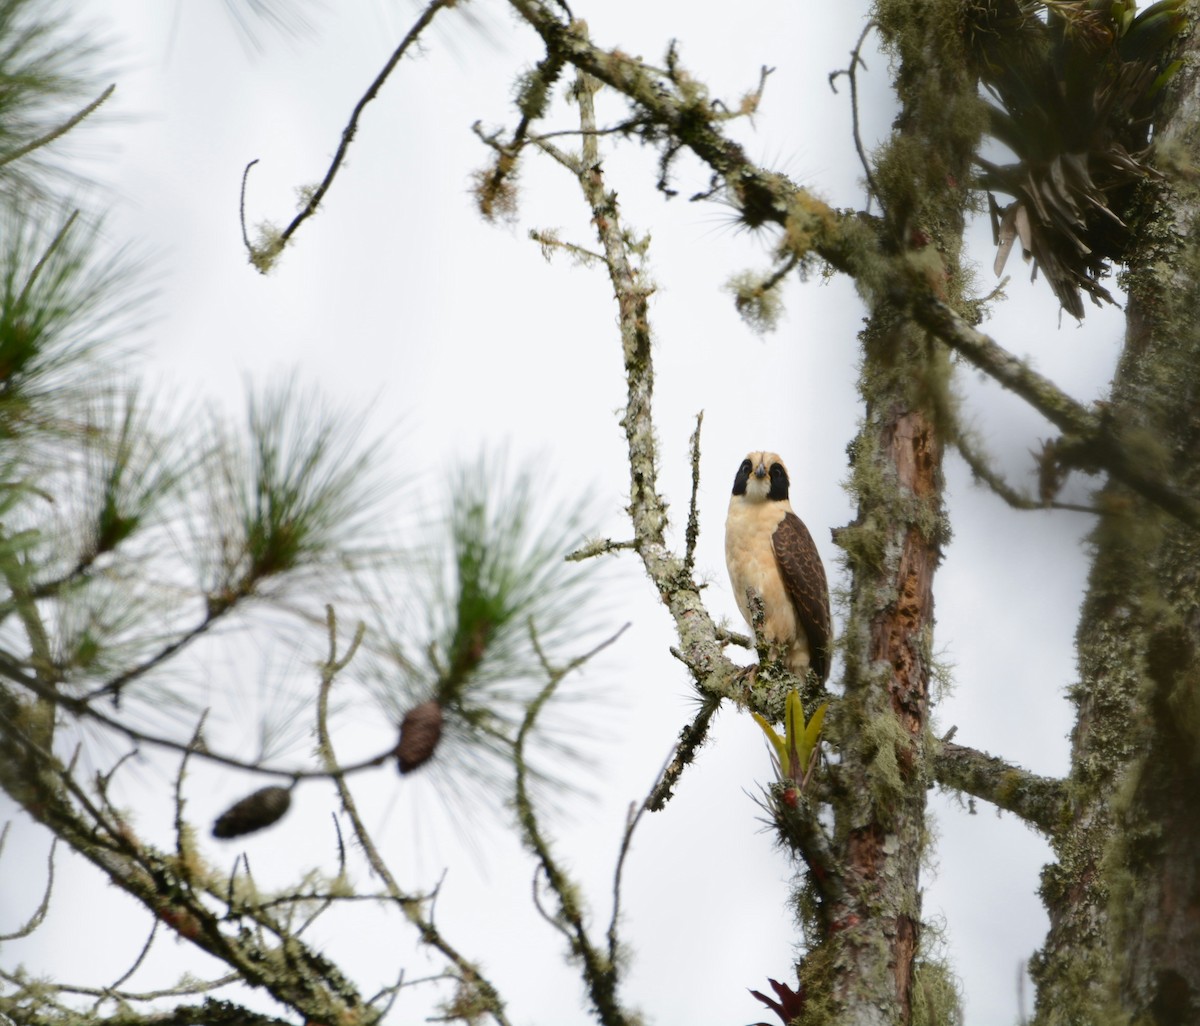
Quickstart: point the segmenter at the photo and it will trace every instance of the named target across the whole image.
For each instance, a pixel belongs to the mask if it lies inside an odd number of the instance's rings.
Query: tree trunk
[[[1072,752],[1070,820],[1056,842],[1057,864],[1046,870],[1042,889],[1052,923],[1044,949],[1034,961],[1038,1025],[1113,1023],[1185,1024],[1200,1021],[1200,818],[1200,535],[1115,484],[1108,484],[1098,497],[1106,513],[1092,536],[1095,557],[1078,633],[1080,680],[1072,696],[1078,708]],[[1146,186],[1131,221],[1135,237],[1124,282],[1128,295],[1126,342],[1106,412],[1111,433],[1138,447],[1146,461],[1185,494],[1200,495],[1200,188],[1193,170],[1200,162],[1198,78],[1194,66],[1178,74],[1157,127],[1157,162],[1167,181]]]
[[[820,910],[801,971],[812,1021],[857,1026],[959,1021],[955,990],[944,967],[921,958],[920,866],[927,838],[926,799],[930,776],[928,723],[933,621],[933,582],[945,539],[941,429],[937,413],[948,390],[950,369],[946,353],[884,296],[868,295],[873,314],[863,335],[864,363],[860,386],[867,417],[852,449],[853,483],[859,503],[855,522],[837,534],[853,576],[844,697],[831,719],[830,733],[841,752],[839,800],[835,802],[835,837],[842,875],[836,900],[806,901]],[[880,0],[874,14],[885,43],[898,58],[897,88],[902,109],[891,138],[875,160],[872,184],[884,208],[878,228],[885,250],[902,254],[952,304],[962,297],[959,258],[969,159],[982,124],[973,79],[962,65],[962,46],[937,26],[955,23],[954,3]]]

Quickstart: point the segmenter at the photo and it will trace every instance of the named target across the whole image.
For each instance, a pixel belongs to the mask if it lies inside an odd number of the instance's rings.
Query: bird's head
[[[748,454],[739,467],[733,486],[733,495],[740,496],[751,502],[778,501],[788,500],[789,480],[787,469],[778,455],[771,452],[753,452]]]

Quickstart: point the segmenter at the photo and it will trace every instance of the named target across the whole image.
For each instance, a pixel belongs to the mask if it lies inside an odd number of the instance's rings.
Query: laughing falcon
[[[763,636],[793,672],[803,677],[810,666],[822,683],[827,678],[830,665],[831,618],[826,577],[820,557],[809,531],[792,510],[788,497],[789,481],[787,470],[777,454],[753,451],[741,463],[734,482],[726,524],[726,561],[734,593],[743,617],[753,625],[747,590],[761,596],[764,612]]]

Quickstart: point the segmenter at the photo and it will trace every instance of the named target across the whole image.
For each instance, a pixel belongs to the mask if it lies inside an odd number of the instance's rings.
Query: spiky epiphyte
[[[763,716],[752,710],[751,714],[771,744],[778,780],[797,785],[801,790],[811,773],[814,753],[821,736],[821,730],[828,703],[823,703],[815,709],[811,718],[806,722],[799,694],[793,690],[787,696],[785,707],[785,734],[781,737]]]
[[[1136,0],[978,0],[967,7],[966,28],[981,79],[998,103],[990,108],[990,134],[1017,155],[1017,162],[1002,165],[978,156],[983,188],[1014,197],[1003,208],[991,197],[993,228],[999,248],[995,271],[1002,272],[1009,251],[1016,242],[1046,277],[1064,309],[1081,319],[1085,292],[1098,304],[1113,298],[1100,281],[1108,272],[1110,263],[1121,259],[1130,234],[1121,216],[1135,183],[1157,174],[1150,162],[1150,139],[1156,94],[1179,66],[1165,56],[1184,25],[1183,0],[1162,0],[1137,15]]]

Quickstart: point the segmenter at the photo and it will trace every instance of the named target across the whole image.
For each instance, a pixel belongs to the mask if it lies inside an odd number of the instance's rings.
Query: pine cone
[[[215,822],[212,829],[213,836],[220,839],[229,839],[245,835],[270,826],[279,821],[289,810],[291,801],[291,788],[279,786],[270,786],[261,789],[242,799],[225,811]]]
[[[399,773],[406,774],[422,765],[432,757],[441,738],[444,717],[442,709],[437,701],[429,700],[414,707],[406,713],[400,726],[400,736],[395,751]]]

